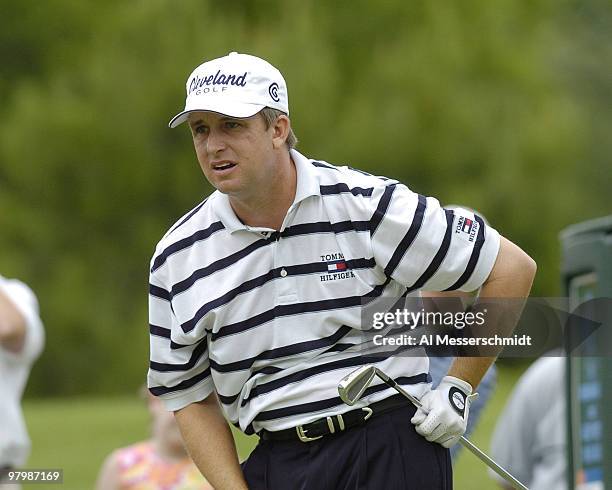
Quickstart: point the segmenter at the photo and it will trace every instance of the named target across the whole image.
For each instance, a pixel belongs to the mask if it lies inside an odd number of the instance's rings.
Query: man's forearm
[[[528,297],[536,271],[536,266],[534,261],[518,247],[506,239],[501,237],[500,249],[497,260],[489,277],[483,285],[474,309],[484,308],[488,299],[494,300],[489,304],[488,320],[485,324],[489,334],[497,333],[503,336],[508,336],[513,332],[520,317],[523,304],[521,300]],[[457,357],[453,363],[448,374],[466,381],[475,389],[496,357]]]
[[[195,463],[202,473],[216,490],[246,490],[247,486],[240,467],[232,434],[227,422],[221,412],[214,393],[202,402],[192,404],[176,412],[175,416],[189,452]]]

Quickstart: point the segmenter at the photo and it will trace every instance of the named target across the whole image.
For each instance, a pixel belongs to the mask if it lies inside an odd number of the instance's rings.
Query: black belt
[[[347,412],[343,414],[329,416],[310,423],[291,428],[278,431],[272,431],[262,430],[259,435],[265,441],[271,440],[276,441],[298,440],[302,442],[309,442],[320,439],[324,436],[334,434],[362,424],[370,418],[406,405],[411,405],[411,402],[401,395],[394,395],[383,400],[372,404],[369,406]]]

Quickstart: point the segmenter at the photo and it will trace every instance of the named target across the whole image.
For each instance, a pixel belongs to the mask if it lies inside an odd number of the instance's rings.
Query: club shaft
[[[468,449],[477,457],[514,487],[515,489],[528,490],[528,488],[492,459],[465,437],[461,435],[460,442],[461,444]]]
[[[512,485],[515,489],[528,490],[528,488],[519,481],[471,442],[462,435],[460,439],[461,444],[472,452],[476,456],[494,471]],[[406,391],[393,379],[380,370],[376,368],[376,374],[384,383],[393,388],[408,399],[418,408],[422,408],[421,402],[415,397]]]

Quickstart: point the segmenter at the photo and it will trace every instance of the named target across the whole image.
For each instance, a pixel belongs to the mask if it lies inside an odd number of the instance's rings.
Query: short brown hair
[[[280,115],[287,115],[287,114],[279,110],[267,107],[266,107],[260,111],[261,115],[262,115],[267,129],[273,124]],[[286,144],[289,149],[293,149],[298,144],[298,140],[293,131],[291,127],[289,127],[289,133],[286,140]]]

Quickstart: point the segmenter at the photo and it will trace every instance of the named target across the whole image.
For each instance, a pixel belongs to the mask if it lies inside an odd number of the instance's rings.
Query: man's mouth
[[[227,170],[236,166],[236,164],[231,162],[220,162],[222,163],[213,164],[212,166],[213,170],[218,171],[222,171]]]

